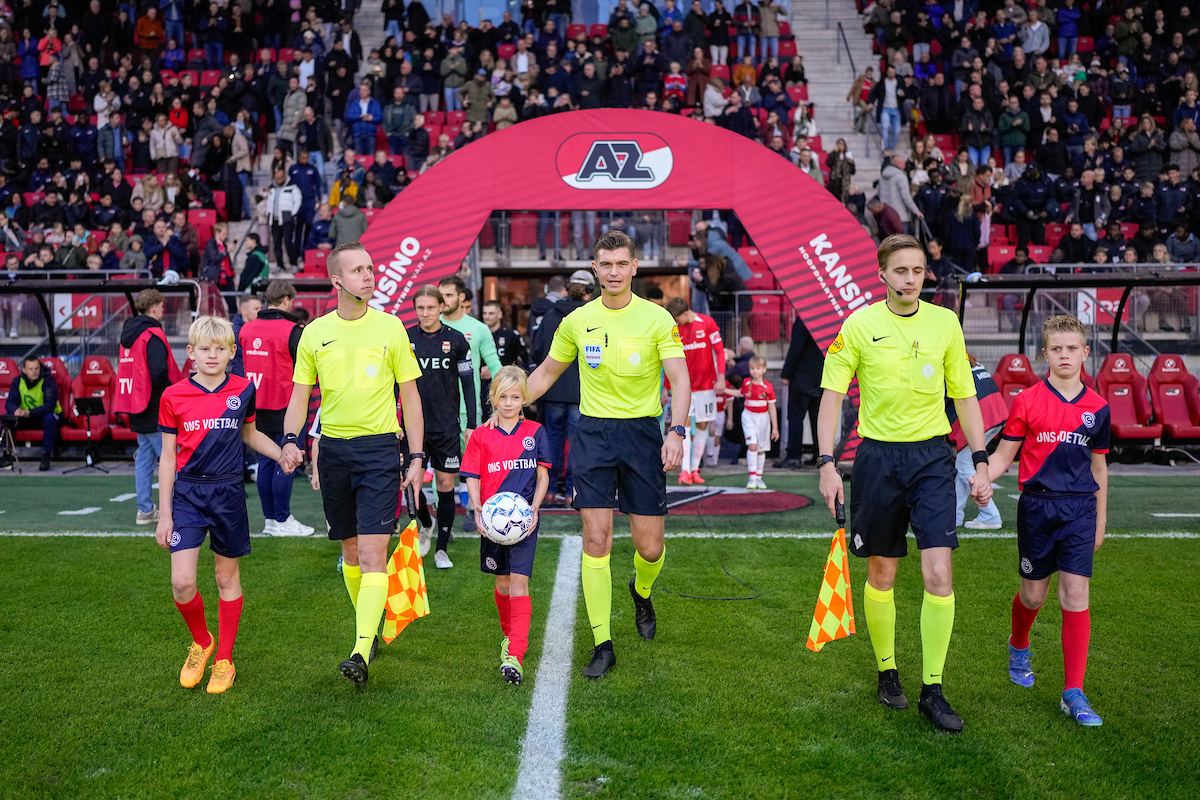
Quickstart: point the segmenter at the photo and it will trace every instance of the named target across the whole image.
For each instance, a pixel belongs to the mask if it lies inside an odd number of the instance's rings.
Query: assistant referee
[[[585,602],[596,645],[583,674],[592,680],[603,676],[616,663],[610,631],[612,591],[610,562],[614,505],[629,516],[633,542],[635,575],[629,582],[639,635],[648,641],[656,635],[656,618],[650,598],[651,588],[664,563],[664,517],[667,512],[665,472],[680,468],[685,422],[690,403],[690,383],[678,329],[666,309],[634,295],[631,286],[638,267],[633,239],[620,231],[608,231],[595,241],[593,266],[602,295],[568,315],[558,327],[549,354],[528,380],[532,400],[541,397],[576,359],[579,363],[581,416],[570,445],[569,465],[574,479],[573,506],[581,512],[583,532],[582,581]],[[665,440],[659,427],[661,371],[665,371],[673,387],[672,424]]]
[[[403,407],[405,433],[412,451],[404,486],[411,485],[419,493],[425,467],[423,414],[416,381],[421,374],[402,322],[398,318],[370,308],[367,302],[374,290],[374,271],[371,257],[360,243],[342,243],[330,253],[326,266],[338,296],[338,309],[311,322],[303,331],[297,354],[292,393],[285,420],[283,457],[293,468],[303,459],[296,440],[307,415],[310,393],[318,379],[322,390],[322,437],[318,470],[329,539],[342,541],[343,577],[356,611],[356,640],[351,656],[339,665],[340,674],[357,685],[367,685],[367,667],[387,596],[386,547],[397,520],[397,502],[402,486],[395,390],[398,383]]]
[[[955,454],[947,439],[950,428],[944,405],[947,392],[953,401],[977,468],[970,492],[978,505],[985,505],[991,496],[982,418],[968,364],[962,329],[952,311],[919,300],[926,266],[925,253],[915,237],[892,234],[878,248],[879,279],[887,286],[887,298],[850,315],[827,352],[822,381],[823,395],[819,414],[820,490],[830,509],[843,498],[843,485],[832,452],[842,401],[856,373],[860,390],[859,432],[863,440],[857,451],[851,484],[850,549],[856,556],[869,558],[864,611],[878,667],[878,702],[895,710],[908,707],[895,664],[895,609],[893,589],[899,559],[907,554],[906,533],[911,525],[919,549],[925,589],[921,620],[924,680],[918,706],[942,731],[961,732],[964,724],[945,698],[940,685],[954,619],[951,555],[956,546]]]

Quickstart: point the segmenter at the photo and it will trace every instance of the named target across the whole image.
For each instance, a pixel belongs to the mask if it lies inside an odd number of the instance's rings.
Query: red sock
[[[1063,609],[1062,614],[1063,618],[1062,635],[1065,680],[1064,691],[1074,688],[1082,689],[1086,668],[1090,636],[1090,609],[1074,612]]]
[[[1010,640],[1012,647],[1019,649],[1027,649],[1029,645],[1029,633],[1032,626],[1040,609],[1030,609],[1026,607],[1018,594],[1013,598],[1012,609],[1012,634]]]
[[[521,664],[523,659],[528,646],[528,642],[532,608],[531,598],[527,596],[510,598],[511,613],[509,654],[516,657]]]
[[[224,660],[232,661],[232,653],[240,620],[243,605],[244,595],[232,601],[219,600],[219,624],[218,645],[214,662]]]
[[[192,600],[182,604],[176,601],[176,605],[191,633],[195,643],[207,648],[211,643],[211,636],[208,632],[203,601],[200,593],[198,590]]]
[[[503,595],[497,589],[494,593],[501,627],[503,635],[511,638],[511,604],[509,595]]]

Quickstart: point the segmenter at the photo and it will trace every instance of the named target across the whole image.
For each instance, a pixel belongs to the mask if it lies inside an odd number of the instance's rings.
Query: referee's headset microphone
[[[334,285],[336,289],[340,292],[344,292],[358,302],[362,302],[362,298],[358,296],[354,295],[347,290],[345,290],[339,279]]]

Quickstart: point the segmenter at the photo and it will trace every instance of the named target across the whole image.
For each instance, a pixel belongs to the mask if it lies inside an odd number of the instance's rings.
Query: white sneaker
[[[975,519],[966,522],[964,526],[965,528],[973,530],[997,530],[1002,527],[1002,523],[985,523]]]
[[[418,531],[419,553],[422,558],[427,557],[432,541],[432,526],[428,527],[421,524],[418,519]]]
[[[276,535],[276,533],[278,522],[272,518],[267,518],[264,525],[263,532],[264,535]]]
[[[159,509],[154,505],[151,510],[148,512],[137,511],[136,518],[136,524],[141,525],[156,523],[159,521]]]
[[[286,522],[293,523],[299,527],[303,531],[305,536],[314,534],[315,529],[313,526],[309,526],[302,523],[297,520],[291,514]]]
[[[277,521],[271,535],[278,537],[300,537],[312,535],[314,529],[308,526],[303,525],[291,515],[287,520],[281,522]]]
[[[453,563],[449,558],[447,553],[443,550],[436,551],[434,559],[436,568],[441,569],[448,569],[453,567]]]
[[[9,333],[10,338],[19,338],[19,333],[18,328],[14,326],[11,329]]]
[[[765,490],[769,488],[767,486],[760,475],[756,477],[757,488],[761,490]]]
[[[755,490],[759,488],[755,477],[751,476],[748,480],[745,488],[748,490]]]

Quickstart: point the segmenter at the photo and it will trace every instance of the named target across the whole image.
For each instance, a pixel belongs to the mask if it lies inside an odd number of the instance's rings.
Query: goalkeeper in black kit
[[[456,511],[454,489],[461,463],[460,399],[465,399],[467,437],[476,426],[476,403],[469,343],[462,334],[441,322],[444,299],[436,286],[428,285],[418,289],[414,296],[414,306],[419,323],[407,329],[412,348],[422,374],[417,380],[417,388],[426,412],[425,449],[435,476],[438,533],[434,561],[438,569],[454,567],[447,552]],[[428,551],[428,540],[420,542],[422,555]]]

